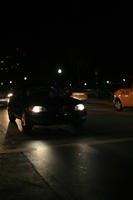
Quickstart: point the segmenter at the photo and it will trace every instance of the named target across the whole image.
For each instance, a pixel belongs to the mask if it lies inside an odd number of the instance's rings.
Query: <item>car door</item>
[[[128,91],[128,105],[129,107],[133,107],[133,88],[130,88]]]
[[[131,88],[127,89],[122,90],[121,97],[122,102],[125,108],[126,107],[133,107],[133,89]]]

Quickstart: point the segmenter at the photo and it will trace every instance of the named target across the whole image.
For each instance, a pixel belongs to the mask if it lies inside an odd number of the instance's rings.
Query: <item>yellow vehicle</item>
[[[114,98],[113,102],[115,110],[120,111],[124,108],[127,107],[133,107],[133,87],[129,88],[125,88],[117,90],[114,94]]]

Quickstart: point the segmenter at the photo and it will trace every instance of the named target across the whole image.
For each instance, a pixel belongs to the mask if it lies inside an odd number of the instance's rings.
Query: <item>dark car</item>
[[[61,90],[53,87],[37,86],[38,87],[33,87],[16,91],[13,96],[10,100],[8,107],[8,112],[9,118],[11,122],[14,122],[17,117],[21,120],[23,128],[32,128],[33,125],[49,125],[63,123],[68,123],[81,124],[85,121],[87,117],[87,113],[83,103],[82,102],[67,95]]]

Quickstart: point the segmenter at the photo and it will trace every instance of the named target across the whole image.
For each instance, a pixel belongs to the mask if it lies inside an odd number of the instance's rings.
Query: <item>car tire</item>
[[[119,100],[115,100],[114,107],[115,110],[117,111],[121,111],[122,109],[122,104],[120,100],[118,99]]]
[[[22,112],[21,119],[21,124],[24,131],[31,130],[32,128],[32,126],[29,121],[27,116],[26,112]]]

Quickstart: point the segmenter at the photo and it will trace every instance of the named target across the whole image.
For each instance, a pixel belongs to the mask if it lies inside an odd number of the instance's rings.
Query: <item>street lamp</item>
[[[24,77],[25,82],[27,79],[27,77]]]
[[[87,83],[85,81],[84,86],[87,86]]]
[[[62,69],[60,67],[57,72],[59,73],[57,74],[62,74]]]

